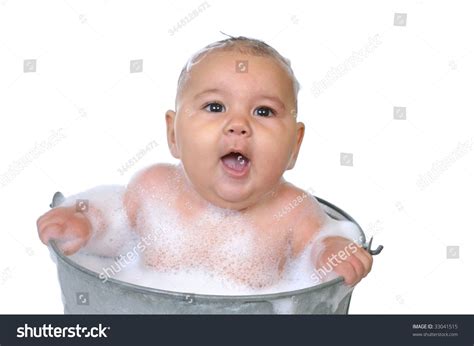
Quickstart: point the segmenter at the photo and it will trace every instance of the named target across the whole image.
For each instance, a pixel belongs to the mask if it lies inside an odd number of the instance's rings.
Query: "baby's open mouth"
[[[250,163],[250,159],[246,157],[246,156],[239,152],[231,152],[220,158],[223,164],[228,170],[232,175],[239,176],[243,176],[248,170]]]

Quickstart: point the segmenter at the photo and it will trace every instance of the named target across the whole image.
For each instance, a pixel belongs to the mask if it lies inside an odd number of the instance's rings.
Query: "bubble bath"
[[[311,250],[315,245],[322,249],[321,241],[326,237],[337,235],[352,239],[358,244],[362,242],[360,230],[353,222],[335,220],[327,216],[320,231],[297,257],[288,256],[282,269],[275,248],[289,252],[288,244],[272,244],[269,237],[254,237],[258,233],[251,221],[245,219],[239,212],[210,206],[201,216],[198,223],[186,224],[179,219],[178,214],[168,207],[174,196],[161,196],[144,205],[137,218],[137,227],[142,232],[133,232],[127,220],[122,202],[124,187],[118,186],[103,186],[67,198],[61,206],[70,206],[80,199],[86,200],[103,211],[110,228],[104,236],[96,236],[81,251],[69,257],[82,266],[100,274],[100,278],[104,282],[111,278],[141,286],[176,292],[187,292],[195,294],[222,295],[244,295],[267,294],[292,291],[307,288],[333,279],[337,276],[332,270],[323,276],[317,275],[311,261]],[[291,312],[292,301],[276,301],[275,310],[282,312]],[[352,289],[348,287],[327,301],[334,305]],[[235,280],[228,272],[236,273],[240,280]],[[93,227],[97,227],[97,221],[90,217]],[[259,254],[259,248],[264,250]]]
[[[179,270],[155,270],[144,262],[143,250],[153,239],[154,235],[147,237],[129,232],[131,227],[122,227],[128,220],[124,217],[121,200],[124,188],[120,186],[105,186],[71,196],[64,201],[61,193],[56,193],[51,207],[73,206],[78,199],[86,199],[89,204],[104,210],[104,217],[115,231],[101,235],[96,232],[94,242],[86,245],[83,250],[72,256],[65,256],[61,251],[58,243],[52,240],[49,244],[50,254],[56,264],[65,314],[235,314],[347,314],[352,294],[353,288],[345,285],[341,277],[330,279],[335,276],[332,272],[319,283],[308,263],[302,259],[308,255],[309,247],[295,261],[289,261],[280,280],[272,285],[258,288],[242,285],[226,278],[216,279],[219,275],[212,273],[207,269],[191,268]],[[336,234],[351,238],[356,242],[365,243],[365,235],[358,225],[347,213],[323,199],[315,197],[325,214],[329,215],[328,222],[321,229],[319,241],[332,230]],[[87,295],[89,303],[83,304],[77,300],[78,293]],[[171,202],[168,195],[158,197],[164,205]],[[98,220],[91,220],[92,224],[99,225]],[[103,254],[105,248],[107,254]]]

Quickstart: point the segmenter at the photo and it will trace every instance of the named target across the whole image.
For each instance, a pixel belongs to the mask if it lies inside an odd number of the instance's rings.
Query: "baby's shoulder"
[[[312,194],[311,190],[308,191],[297,187],[290,183],[286,182],[282,188],[278,212],[276,216],[277,219],[285,220],[291,225],[293,237],[292,241],[294,253],[299,253],[314,236],[319,230],[324,221],[327,216],[316,198]]]
[[[283,215],[287,214],[293,218],[294,218],[298,215],[302,215],[309,214],[315,217],[319,217],[322,210],[321,209],[315,197],[313,196],[311,191],[302,189],[288,182],[284,182],[281,186],[278,192],[277,203],[282,212]]]
[[[155,164],[145,168],[137,172],[132,178],[128,186],[131,188],[141,189],[145,189],[149,192],[154,190],[163,188],[165,185],[169,185],[177,176],[177,166],[170,164],[159,163],[161,164]]]
[[[177,186],[176,182],[178,175],[177,167],[171,164],[155,164],[141,170],[134,175],[127,186],[124,196],[124,205],[127,211],[127,213],[133,225],[136,218],[138,209],[146,198],[151,198],[162,195],[166,195]]]

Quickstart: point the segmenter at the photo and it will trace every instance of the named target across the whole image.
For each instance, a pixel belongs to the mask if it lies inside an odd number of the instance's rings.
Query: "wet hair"
[[[178,79],[177,94],[178,95],[182,87],[187,76],[193,65],[197,63],[213,51],[233,51],[249,55],[269,57],[278,61],[287,72],[293,83],[293,88],[296,100],[300,88],[300,84],[296,78],[292,69],[290,60],[284,57],[275,49],[263,41],[242,36],[235,37],[225,34],[228,38],[211,43],[198,51],[190,58],[182,69]]]

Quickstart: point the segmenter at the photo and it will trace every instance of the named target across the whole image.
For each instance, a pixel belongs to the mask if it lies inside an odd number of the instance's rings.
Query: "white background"
[[[473,313],[473,238],[472,205],[474,165],[473,144],[474,23],[469,2],[403,1],[336,1],[320,3],[313,1],[207,1],[207,8],[171,35],[170,31],[204,1],[26,1],[0,0],[0,313],[63,313],[55,266],[37,236],[35,220],[47,210],[54,191],[60,190],[67,195],[101,184],[126,183],[134,171],[156,162],[174,162],[166,145],[164,112],[174,105],[175,86],[180,69],[191,54],[208,43],[225,38],[219,31],[263,39],[289,58],[302,87],[299,97],[299,117],[306,125],[306,134],[296,168],[284,176],[290,181],[343,208],[359,222],[368,236],[375,235],[373,243],[386,245],[381,255],[375,257],[372,273],[355,288],[349,313]],[[118,170],[153,140],[158,144],[123,176]],[[314,90],[337,66],[346,68],[319,92]],[[350,65],[346,61],[369,46],[375,36],[379,44]],[[130,73],[130,60],[143,59],[143,72]],[[23,72],[26,59],[36,59],[36,72]],[[352,153],[353,166],[341,165],[340,153]],[[406,107],[406,119],[394,119],[394,107]],[[459,246],[459,258],[447,258],[447,246]],[[394,13],[407,13],[406,26]],[[60,133],[59,140],[51,141],[52,133]],[[45,151],[36,149],[47,143]]]

